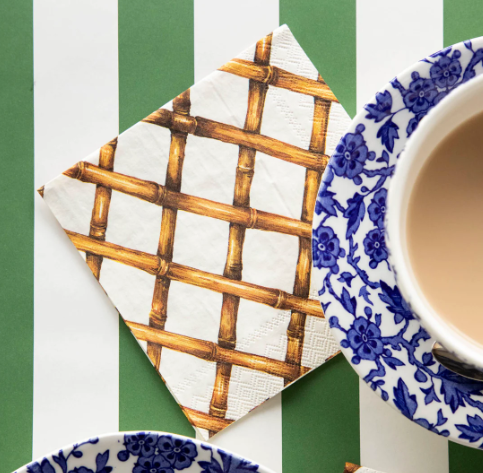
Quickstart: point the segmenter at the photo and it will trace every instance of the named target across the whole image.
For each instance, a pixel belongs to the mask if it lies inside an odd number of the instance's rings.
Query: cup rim
[[[483,370],[483,346],[455,328],[450,326],[432,307],[419,286],[408,255],[406,232],[407,204],[416,179],[411,177],[411,171],[414,165],[419,161],[420,165],[419,173],[422,167],[420,154],[419,153],[429,136],[435,138],[433,149],[443,141],[447,134],[437,136],[438,125],[450,116],[455,118],[455,123],[451,125],[450,131],[454,130],[463,123],[472,117],[483,112],[483,105],[471,112],[463,113],[462,107],[469,104],[471,111],[471,105],[468,101],[479,93],[483,98],[483,75],[459,87],[428,113],[410,138],[405,148],[399,157],[395,172],[388,193],[386,219],[386,239],[389,252],[389,260],[396,278],[397,284],[402,295],[410,307],[412,312],[420,319],[423,326],[433,338],[463,361]],[[427,153],[422,163],[425,163],[431,153]]]

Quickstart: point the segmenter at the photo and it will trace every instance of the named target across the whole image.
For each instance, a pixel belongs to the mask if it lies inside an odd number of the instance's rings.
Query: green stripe
[[[2,428],[0,439],[0,473],[8,473],[31,460],[32,452],[33,384],[33,273],[34,203],[33,118],[33,13],[31,0],[19,0],[15,2],[1,2],[0,7],[0,41],[1,47],[0,70],[0,101],[2,105],[0,116],[0,154],[2,161],[2,185],[0,189],[0,212],[2,224],[0,228],[0,266],[2,275],[0,289],[0,424]]]
[[[480,0],[444,0],[444,45],[445,47],[462,41],[483,35],[483,2]],[[483,451],[472,449],[449,441],[449,457],[450,473],[456,473],[474,471],[481,471],[483,462]],[[478,445],[482,444],[481,440]]]
[[[359,378],[342,355],[338,356],[282,393],[283,473],[298,473],[302,471],[342,472],[345,461],[358,463],[360,458],[359,409]],[[287,23],[300,44],[347,111],[353,117],[356,111],[356,12],[354,0],[306,0],[302,3],[291,0],[280,0],[280,23]]]
[[[288,25],[295,37],[317,69],[351,117],[356,114],[356,11],[355,0],[280,0],[280,23]]]
[[[318,472],[342,472],[347,461],[359,464],[360,456],[359,412],[359,377],[342,355],[339,355],[302,379],[282,393],[282,421],[283,473]]]
[[[120,105],[120,130],[123,131],[192,85],[194,77],[194,14],[192,1],[184,0],[146,0],[135,2],[131,0],[119,0],[119,83]],[[133,430],[146,429],[167,431],[192,436],[194,432],[184,415],[143,352],[123,322],[120,321],[120,389],[119,398],[120,430]]]
[[[444,47],[449,46],[453,44],[483,35],[483,2],[480,0],[444,0]]]

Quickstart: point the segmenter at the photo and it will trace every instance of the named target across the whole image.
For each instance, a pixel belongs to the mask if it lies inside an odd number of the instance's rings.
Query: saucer
[[[181,470],[185,473],[229,472],[274,473],[269,470],[250,461],[206,443],[190,438],[172,434],[159,432],[129,432],[110,434],[80,442],[64,448],[37,460],[19,469],[14,473],[110,473],[114,471],[118,473],[174,473]]]
[[[483,383],[463,378],[447,370],[436,361],[431,354],[432,340],[403,300],[388,262],[388,251],[386,247],[384,218],[387,194],[399,156],[420,121],[457,87],[483,73],[483,37],[446,48],[422,60],[392,79],[354,119],[348,131],[341,139],[324,174],[315,208],[312,246],[314,271],[321,303],[334,335],[344,354],[361,378],[388,403],[414,422],[453,441],[477,448],[483,447]],[[455,252],[460,243],[455,235]]]

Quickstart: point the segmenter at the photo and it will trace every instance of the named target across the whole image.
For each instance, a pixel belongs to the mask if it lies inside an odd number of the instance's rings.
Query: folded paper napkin
[[[304,374],[325,362],[338,351],[311,283],[311,226],[313,209],[322,172],[350,119],[285,25],[110,142],[40,189],[41,194],[156,368],[194,427],[206,438],[224,429]]]
[[[364,467],[354,464],[350,463],[346,463],[345,466],[343,473],[383,473],[378,471],[368,468]]]

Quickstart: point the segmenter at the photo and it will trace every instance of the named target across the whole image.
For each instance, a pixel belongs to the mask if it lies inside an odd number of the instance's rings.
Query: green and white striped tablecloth
[[[286,23],[351,116],[392,76],[422,57],[446,45],[483,34],[483,1],[475,0],[37,0],[0,1],[0,156],[1,162],[0,295],[0,473],[8,473],[32,459],[70,442],[111,431],[153,429],[193,435],[193,430],[98,285],[34,189],[151,112],[280,24]],[[342,472],[346,460],[390,473],[451,473],[482,470],[483,453],[440,439],[407,420],[380,401],[359,379],[342,356],[338,356],[215,438],[214,442],[281,472]]]

